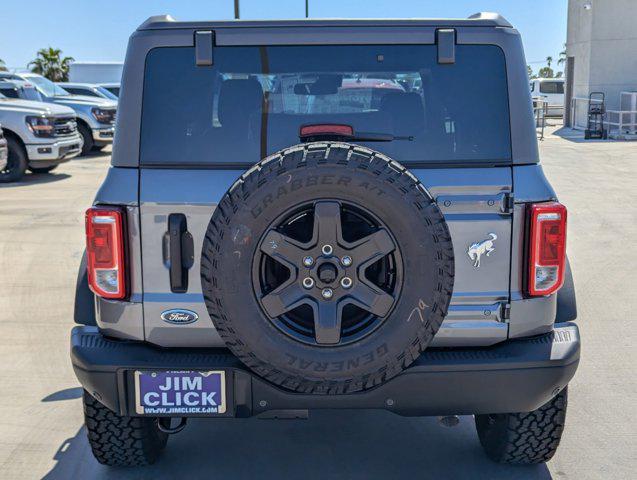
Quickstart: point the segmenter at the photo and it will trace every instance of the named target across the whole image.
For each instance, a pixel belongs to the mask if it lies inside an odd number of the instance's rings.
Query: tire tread
[[[95,457],[101,464],[112,466],[142,466],[154,463],[158,456],[165,446],[167,441],[167,434],[159,431],[152,418],[121,416],[109,409],[85,391],[83,398],[85,422],[90,446]]]
[[[547,462],[554,456],[559,445],[564,429],[567,406],[567,389],[565,388],[546,404],[531,412],[512,413],[497,415],[500,424],[498,430],[489,424],[489,415],[476,415],[476,425],[480,441],[487,455],[496,462],[510,464],[535,464]]]

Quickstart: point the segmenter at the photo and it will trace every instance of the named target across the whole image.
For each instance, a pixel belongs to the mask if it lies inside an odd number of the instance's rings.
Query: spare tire
[[[410,365],[430,343],[446,315],[453,288],[454,258],[449,231],[441,212],[422,184],[400,164],[377,152],[352,144],[323,142],[295,146],[268,157],[241,176],[223,197],[211,218],[202,247],[201,275],[205,302],[212,321],[230,350],[253,371],[272,383],[294,391],[317,394],[341,394],[368,389],[386,381]]]

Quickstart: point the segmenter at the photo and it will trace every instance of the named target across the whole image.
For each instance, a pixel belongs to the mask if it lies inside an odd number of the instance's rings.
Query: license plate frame
[[[231,413],[228,407],[229,401],[229,395],[227,383],[229,376],[225,370],[156,370],[134,370],[133,375],[134,399],[134,406],[136,415],[155,416],[227,416]],[[159,401],[154,405],[148,405],[148,393],[155,394],[152,398]],[[168,385],[165,378],[171,378],[170,383],[173,388],[159,389],[159,384]],[[215,405],[205,404],[209,399],[214,399]],[[195,388],[200,384],[202,388]],[[193,403],[193,399],[199,400]],[[201,379],[199,383],[196,379]],[[144,396],[146,401],[142,401]],[[184,378],[188,379],[185,383]]]

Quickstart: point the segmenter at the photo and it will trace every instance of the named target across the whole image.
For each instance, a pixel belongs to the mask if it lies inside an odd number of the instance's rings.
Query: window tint
[[[2,93],[5,97],[17,99],[20,98],[19,95],[17,88],[0,88],[0,93]]]
[[[120,87],[104,87],[105,89],[109,91],[116,97],[118,97],[120,92]]]
[[[300,126],[316,124],[344,124],[352,126],[355,133],[378,133],[393,136],[394,140],[383,142],[357,142],[387,154],[402,162],[488,161],[493,163],[510,161],[510,134],[506,74],[503,52],[496,46],[458,45],[455,64],[438,64],[436,45],[367,46],[311,46],[215,47],[213,67],[196,67],[193,47],[159,48],[151,51],[146,59],[141,138],[141,164],[168,164],[253,163],[278,150],[299,143]]]
[[[65,86],[64,89],[68,92],[75,95],[79,95],[97,97],[100,96],[94,92],[90,89],[88,89],[72,87]]]
[[[564,94],[564,82],[554,82],[546,81],[544,82],[540,82],[540,93],[551,94]]]
[[[105,98],[107,98],[113,100],[118,100],[118,97],[112,93],[112,92],[105,88],[97,85],[96,90]]]

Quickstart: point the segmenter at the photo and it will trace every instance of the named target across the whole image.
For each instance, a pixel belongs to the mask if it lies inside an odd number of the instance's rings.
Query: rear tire
[[[55,169],[59,165],[51,165],[53,166],[43,167],[33,167],[29,166],[28,168],[32,173],[39,174],[45,174],[50,172]]]
[[[531,412],[501,414],[475,415],[475,421],[478,435],[483,448],[488,457],[495,462],[509,464],[535,464],[547,462],[553,457],[559,445],[564,428],[567,405],[567,387],[546,404]]]
[[[94,141],[91,129],[86,125],[82,123],[78,123],[77,126],[78,130],[81,135],[83,139],[83,144],[81,152],[81,155],[85,155],[89,154],[92,150],[94,146]]]
[[[168,435],[157,428],[156,419],[144,417],[131,417],[118,415],[103,405],[84,390],[83,400],[85,421],[89,443],[96,459],[102,464],[110,466],[142,466],[154,463],[166,445]]]
[[[0,183],[5,183],[14,182],[20,180],[26,171],[28,164],[28,158],[25,150],[19,142],[13,138],[7,136],[8,156],[8,161],[6,167],[0,173]]]

